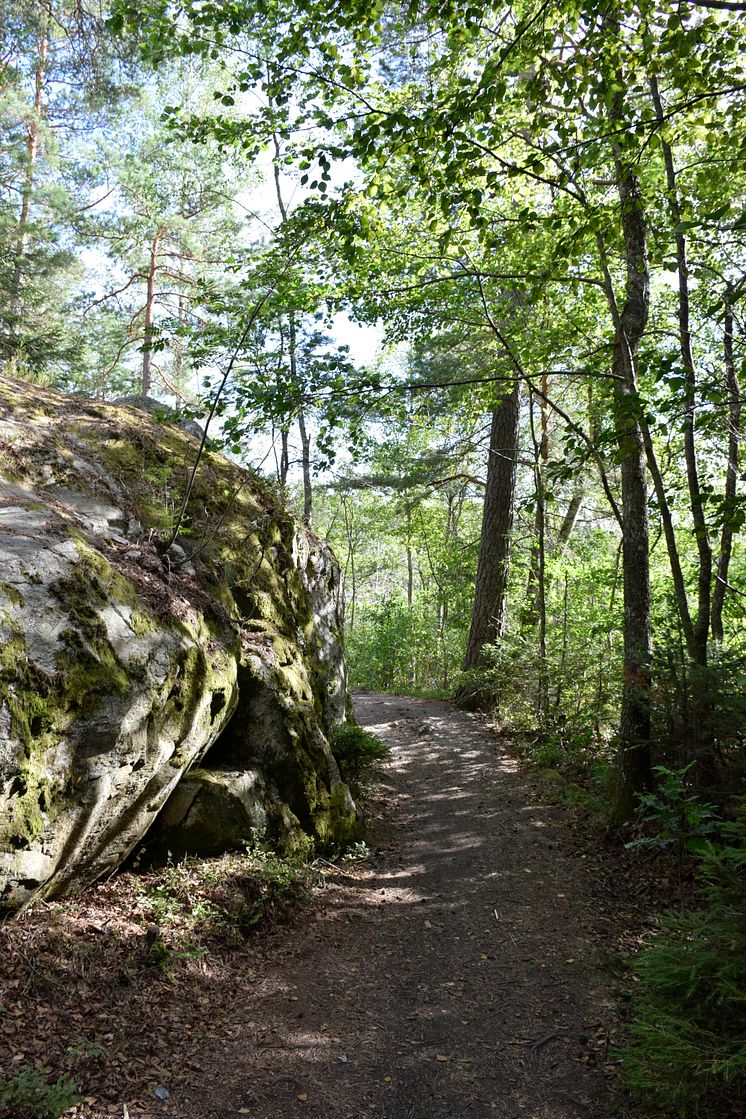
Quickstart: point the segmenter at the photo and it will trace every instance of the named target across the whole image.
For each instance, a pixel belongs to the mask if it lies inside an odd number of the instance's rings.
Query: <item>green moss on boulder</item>
[[[360,819],[329,750],[326,734],[345,717],[346,689],[336,602],[337,565],[328,550],[284,509],[270,489],[217,454],[207,454],[200,467],[177,548],[164,547],[198,448],[194,437],[151,415],[0,379],[0,558],[3,566],[0,611],[0,904],[12,909],[36,894],[54,895],[75,890],[117,866],[146,835],[159,842],[152,824],[161,814],[176,847],[173,808],[196,773],[234,773],[232,793],[223,778],[200,778],[206,786],[225,788],[224,806],[251,783],[277,846],[298,852],[345,842],[359,834]],[[225,807],[224,845],[237,843],[235,812]]]

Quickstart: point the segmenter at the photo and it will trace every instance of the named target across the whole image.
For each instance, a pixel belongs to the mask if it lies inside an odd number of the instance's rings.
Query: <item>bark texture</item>
[[[652,633],[649,553],[648,494],[645,445],[640,419],[642,411],[637,382],[637,351],[647,325],[650,303],[650,282],[645,211],[635,162],[619,142],[613,146],[618,189],[625,268],[625,291],[622,306],[617,305],[610,284],[609,295],[615,327],[613,370],[615,389],[615,409],[622,490],[624,621],[624,660],[616,787],[612,816],[617,823],[630,818],[637,794],[650,786],[652,775],[650,746],[651,724],[650,695],[652,647]],[[615,94],[610,107],[610,121],[618,127],[626,123],[622,92]],[[623,80],[618,76],[618,89],[623,90]]]
[[[484,664],[484,646],[498,641],[503,632],[505,613],[505,601],[510,563],[510,538],[513,516],[518,442],[519,388],[517,379],[511,390],[500,402],[492,413],[487,476],[471,624],[463,670],[478,669]],[[456,698],[463,706],[479,706],[484,698],[477,687],[468,684],[460,689]]]

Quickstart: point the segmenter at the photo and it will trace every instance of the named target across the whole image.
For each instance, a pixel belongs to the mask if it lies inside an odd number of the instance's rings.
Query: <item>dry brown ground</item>
[[[165,971],[155,966],[143,931],[154,913],[152,899],[131,874],[96,888],[79,901],[34,910],[2,929],[0,1038],[4,1071],[35,1062],[70,1069],[86,1099],[69,1114],[86,1119],[224,1119],[242,1115],[262,1119],[602,1119],[634,1115],[615,1083],[613,1047],[617,1025],[613,1003],[596,963],[617,919],[613,903],[604,899],[604,868],[570,840],[566,809],[537,800],[533,783],[478,720],[441,702],[359,693],[355,705],[359,720],[394,749],[375,794],[371,856],[363,862],[316,868],[313,901],[268,933],[198,958],[180,958],[163,914],[163,939],[172,956]],[[226,861],[224,890],[242,891],[241,869]]]

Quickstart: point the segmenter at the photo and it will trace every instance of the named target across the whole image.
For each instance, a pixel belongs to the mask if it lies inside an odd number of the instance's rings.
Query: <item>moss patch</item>
[[[0,829],[0,844],[25,848],[43,831],[47,819],[54,815],[56,799],[61,787],[61,780],[46,763],[47,751],[57,746],[72,719],[72,715],[56,682],[28,661],[24,637],[17,633],[0,648],[0,702],[10,712],[10,741],[16,743],[20,752],[16,774],[11,783],[7,817]]]
[[[137,590],[133,583],[118,572],[100,552],[94,550],[80,534],[74,534],[79,560],[66,587],[61,588],[60,593],[53,591],[55,595],[64,605],[74,609],[78,606],[94,605],[100,607],[106,604],[109,600],[126,605],[133,610],[138,607],[138,599]]]
[[[11,603],[15,606],[23,606],[25,602],[23,595],[16,587],[8,583],[0,582],[0,593],[4,594]]]

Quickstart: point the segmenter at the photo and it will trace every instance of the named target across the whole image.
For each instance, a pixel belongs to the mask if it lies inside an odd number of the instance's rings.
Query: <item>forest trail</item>
[[[358,720],[393,748],[379,788],[370,860],[331,880],[308,927],[276,928],[264,946],[251,1001],[229,1007],[228,1041],[199,1057],[206,1076],[191,1088],[183,1086],[157,1113],[173,1119],[221,1119],[241,1115],[270,1119],[459,1119],[609,1119],[626,1113],[608,1078],[608,1023],[614,1015],[595,969],[594,904],[588,867],[560,844],[563,810],[535,802],[531,785],[476,719],[440,702],[358,692],[354,702]]]

